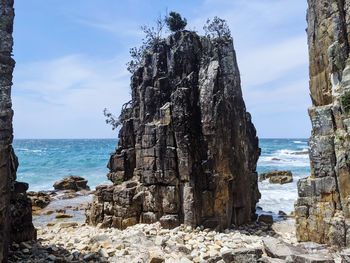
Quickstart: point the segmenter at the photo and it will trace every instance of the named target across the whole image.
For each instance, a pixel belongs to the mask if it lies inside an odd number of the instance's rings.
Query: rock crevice
[[[115,185],[97,187],[96,196],[87,214],[88,223],[122,228],[141,222],[146,223],[161,222],[163,226],[171,228],[183,223],[193,226],[201,224],[208,227],[226,228],[232,224],[239,225],[250,221],[255,215],[255,206],[260,196],[257,186],[256,164],[260,153],[255,129],[245,108],[240,85],[240,77],[232,41],[228,38],[214,39],[198,36],[195,32],[184,31],[173,34],[148,51],[140,67],[131,78],[132,101],[124,106],[121,115],[122,127],[119,133],[118,149],[111,157],[108,166],[110,170],[108,177]]]

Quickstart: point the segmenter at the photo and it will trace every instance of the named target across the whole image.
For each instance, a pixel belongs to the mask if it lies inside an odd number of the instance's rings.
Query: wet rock
[[[75,191],[86,190],[90,190],[89,186],[87,185],[88,181],[82,177],[76,176],[68,176],[59,181],[55,182],[53,186],[55,190],[71,190]]]
[[[288,216],[285,212],[280,210],[279,212],[278,210],[278,216],[284,218],[288,217]]]
[[[61,213],[57,213],[59,214],[56,214],[55,218],[60,219],[68,218],[72,218],[73,216],[69,214]]]
[[[77,227],[78,225],[78,223],[74,222],[62,222],[64,223],[60,223],[60,228]]]
[[[173,228],[182,223],[193,226],[200,225],[207,227],[224,229],[232,224],[240,225],[251,221],[255,214],[255,207],[260,196],[257,186],[256,164],[260,151],[256,134],[250,115],[246,112],[240,85],[240,78],[232,39],[212,39],[198,36],[195,32],[184,31],[173,34],[149,50],[139,68],[132,76],[131,85],[132,100],[123,107],[120,118],[122,122],[117,151],[111,156],[108,166],[110,170],[108,177],[115,185],[97,187],[95,199],[87,212],[87,222],[95,225],[102,222],[104,226],[123,228],[126,224],[161,222],[164,227]]]
[[[293,178],[292,173],[291,171],[273,171],[271,172],[259,174],[259,181],[263,181],[269,179],[269,183],[276,184],[284,184],[288,183],[293,182]]]

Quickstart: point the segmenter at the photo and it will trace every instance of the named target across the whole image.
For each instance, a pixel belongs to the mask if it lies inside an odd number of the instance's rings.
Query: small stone
[[[193,262],[189,259],[185,257],[183,257],[180,259],[180,263],[191,263]]]
[[[25,254],[29,254],[30,250],[26,248],[25,248],[21,250],[23,251],[22,252]]]
[[[108,252],[104,249],[103,248],[99,250],[99,253],[102,257],[109,258],[109,256]]]
[[[47,257],[50,261],[55,261],[56,260],[56,256],[51,254]]]
[[[163,246],[165,243],[167,239],[163,237],[159,236],[156,236],[155,243],[156,246]]]
[[[83,258],[84,261],[88,261],[94,259],[95,257],[96,256],[92,253],[88,253],[90,254],[86,254]]]
[[[59,249],[54,245],[50,246],[49,245],[49,249],[52,251],[57,252]]]
[[[151,252],[150,253],[150,261],[148,262],[153,263],[161,263],[165,262],[165,260],[162,255],[158,252],[153,251]]]
[[[30,245],[26,242],[22,242],[21,245],[24,247],[28,249],[32,249],[32,246]]]
[[[183,253],[186,254],[190,254],[191,252],[191,251],[187,246],[183,245],[179,245],[178,247],[178,251]]]
[[[63,228],[74,227],[78,226],[78,223],[74,222],[62,222],[64,223],[60,223],[60,227]]]
[[[185,230],[187,232],[191,232],[192,231],[192,227],[191,226],[187,226]]]

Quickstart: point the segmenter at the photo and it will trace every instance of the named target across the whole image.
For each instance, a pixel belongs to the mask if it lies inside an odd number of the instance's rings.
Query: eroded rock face
[[[191,32],[185,31],[173,34],[147,54],[141,66],[131,78],[132,101],[124,106],[121,117],[122,123],[117,151],[111,156],[108,166],[110,170],[108,177],[115,185],[97,187],[96,196],[87,214],[87,221],[92,224],[103,223],[104,226],[123,228],[141,222],[149,224],[159,220],[164,227],[173,228],[182,223],[193,226],[201,224],[207,227],[223,228],[234,224],[239,225],[250,221],[255,215],[255,206],[260,196],[257,186],[256,164],[260,153],[255,129],[245,108],[240,85],[240,77],[231,38],[211,40]]]
[[[298,190],[299,198],[295,207],[297,234],[299,240],[304,242],[308,240],[340,246],[350,245],[349,225],[350,211],[350,172],[350,138],[349,134],[350,122],[350,67],[349,54],[350,0],[309,0],[308,19],[308,34],[310,65],[310,88],[313,105],[309,110],[312,126],[312,135],[309,142],[310,148],[311,176],[298,182]]]
[[[13,1],[6,0],[0,2],[0,262],[6,261],[7,256],[8,244],[10,239],[9,235],[10,229],[10,195],[11,183],[15,176],[15,169],[12,160],[12,117],[13,113],[11,107],[10,91],[12,82],[12,74],[15,63],[11,56],[13,42],[12,37],[12,28],[14,15],[13,6]]]
[[[18,163],[12,147],[13,134],[12,123],[13,112],[12,108],[11,97],[12,75],[15,63],[11,56],[12,52],[13,40],[12,36],[14,15],[13,0],[2,0],[0,3],[0,262],[6,262],[7,256],[8,245],[11,239],[33,238],[35,234],[35,230],[31,222],[31,205],[25,194],[26,186],[16,182],[16,172]],[[18,221],[21,225],[15,225]],[[22,212],[17,215],[18,211]]]

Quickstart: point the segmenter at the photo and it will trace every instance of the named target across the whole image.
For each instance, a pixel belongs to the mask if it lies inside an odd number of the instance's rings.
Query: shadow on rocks
[[[72,249],[72,252],[66,249],[57,245],[44,245],[39,241],[23,242],[19,244],[13,243],[10,247],[8,262],[11,263],[28,263],[53,262],[57,263],[72,262],[97,262],[99,263],[108,262],[108,260],[98,253],[81,253],[80,251]]]
[[[242,234],[248,235],[252,235],[264,237],[268,236],[273,237],[277,237],[279,236],[272,227],[272,224],[268,224],[261,222],[262,223],[256,222],[254,223],[253,223],[241,226],[234,227],[233,230],[237,230],[238,231]]]

